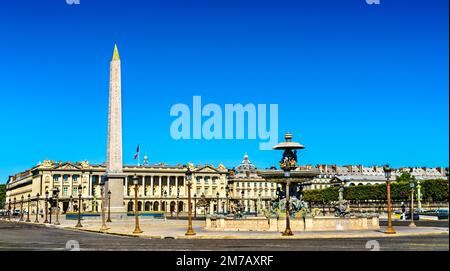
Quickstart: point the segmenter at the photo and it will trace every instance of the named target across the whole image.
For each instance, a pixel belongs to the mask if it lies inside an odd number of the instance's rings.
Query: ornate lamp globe
[[[189,180],[189,183],[192,179],[192,172],[188,166],[186,171],[185,175],[186,173],[186,178],[188,182]]]
[[[383,168],[386,180],[387,178],[388,180],[391,176],[391,174],[392,170],[388,164],[386,164]]]
[[[136,174],[133,176],[133,184],[136,185],[138,184],[138,178]]]

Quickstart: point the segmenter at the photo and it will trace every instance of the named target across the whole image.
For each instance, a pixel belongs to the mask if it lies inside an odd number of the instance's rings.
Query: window
[[[68,182],[68,175],[63,175],[64,182]]]
[[[63,187],[63,196],[67,196],[68,188],[69,187]]]
[[[78,195],[78,187],[73,187],[73,195]]]
[[[56,182],[58,182],[58,178],[59,180],[58,175],[54,175],[53,177],[53,181]]]
[[[77,175],[73,175],[72,179],[73,177],[73,182],[77,182],[78,180],[78,176]]]

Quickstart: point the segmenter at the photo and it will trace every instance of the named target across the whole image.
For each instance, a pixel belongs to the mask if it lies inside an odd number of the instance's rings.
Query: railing
[[[378,213],[382,213],[387,212],[387,205],[386,201],[377,201],[367,202],[349,201],[350,212],[371,213],[373,212]],[[309,205],[310,209],[318,209],[326,214],[334,214],[335,211],[334,208],[339,202],[329,203],[324,203],[310,202]],[[423,210],[433,210],[441,208],[449,208],[449,202],[427,202],[422,201],[421,205]],[[396,201],[392,202],[391,206],[393,211],[402,211],[402,204],[408,208],[411,201],[405,200],[403,201]],[[414,204],[417,208],[417,203],[415,200]]]

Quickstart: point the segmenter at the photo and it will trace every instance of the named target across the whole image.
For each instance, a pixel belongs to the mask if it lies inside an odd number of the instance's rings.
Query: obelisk
[[[122,148],[122,121],[121,98],[121,64],[117,45],[115,45],[113,55],[110,64],[109,106],[108,115],[107,157],[106,166],[106,183],[105,196],[109,190],[111,193],[111,201],[107,203],[110,207],[111,213],[123,213],[126,211],[123,200],[124,187],[123,185],[125,176],[123,173]]]

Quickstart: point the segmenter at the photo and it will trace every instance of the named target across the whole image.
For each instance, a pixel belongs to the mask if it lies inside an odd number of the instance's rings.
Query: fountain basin
[[[290,221],[292,231],[340,231],[363,230],[376,230],[380,229],[378,216],[360,217],[342,217],[320,216],[315,217],[293,218]],[[249,217],[237,219],[221,216],[215,217],[207,217],[205,229],[213,231],[249,231],[272,232],[280,232],[284,230],[286,223],[285,219],[273,217],[269,218],[263,217]]]

